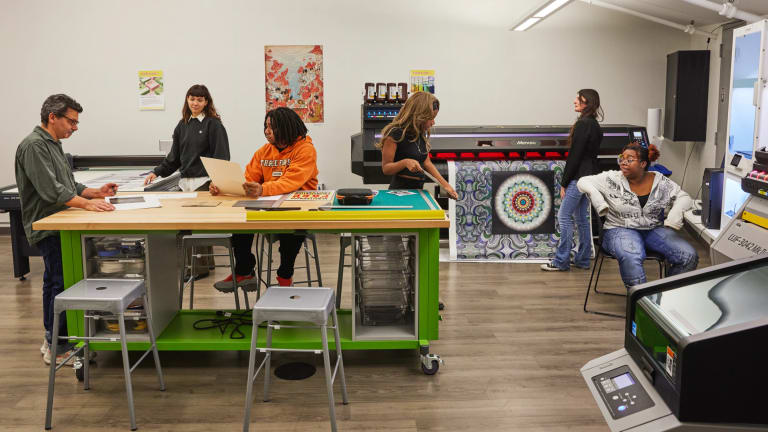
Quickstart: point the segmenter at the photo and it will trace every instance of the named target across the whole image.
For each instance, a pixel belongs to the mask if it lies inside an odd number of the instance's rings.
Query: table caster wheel
[[[436,374],[439,369],[440,364],[444,363],[440,356],[433,354],[428,354],[424,355],[421,355],[421,368],[424,374],[428,375],[432,375]]]

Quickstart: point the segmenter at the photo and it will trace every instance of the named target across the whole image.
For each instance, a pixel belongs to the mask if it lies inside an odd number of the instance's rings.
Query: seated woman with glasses
[[[625,146],[618,160],[620,171],[608,171],[595,175],[583,177],[578,181],[578,189],[588,195],[598,214],[605,219],[602,247],[618,260],[621,276],[626,288],[646,282],[646,276],[643,265],[647,250],[662,254],[668,265],[668,275],[674,275],[696,269],[699,259],[694,248],[676,233],[683,226],[683,213],[691,207],[692,199],[678,185],[660,173],[648,172],[649,164],[659,158],[659,150],[652,144],[646,147],[634,142]]]

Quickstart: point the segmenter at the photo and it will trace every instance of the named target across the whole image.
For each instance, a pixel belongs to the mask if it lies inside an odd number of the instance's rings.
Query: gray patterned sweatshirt
[[[607,171],[596,175],[582,177],[577,184],[578,189],[583,193],[587,194],[599,215],[607,217],[603,227],[607,229],[622,227],[640,230],[649,230],[663,225],[677,230],[683,226],[683,213],[691,207],[692,203],[690,196],[675,183],[660,173],[652,172],[655,176],[646,206],[641,206],[637,195],[631,191],[628,181],[621,171]]]

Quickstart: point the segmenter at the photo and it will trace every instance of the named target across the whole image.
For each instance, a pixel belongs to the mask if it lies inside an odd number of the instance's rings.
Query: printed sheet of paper
[[[238,196],[244,196],[245,192],[242,186],[245,181],[243,171],[239,164],[235,162],[205,157],[200,158],[213,184],[224,194]]]
[[[160,201],[156,198],[149,195],[122,195],[118,196],[114,196],[106,197],[105,200],[115,206],[115,210],[127,210],[151,208],[161,207]]]
[[[139,70],[138,74],[139,83],[138,81],[139,110],[164,110],[165,106],[164,85],[163,74],[162,70]]]
[[[311,190],[302,190],[300,191],[296,191],[290,194],[287,199],[289,201],[329,201],[334,198],[335,191]]]

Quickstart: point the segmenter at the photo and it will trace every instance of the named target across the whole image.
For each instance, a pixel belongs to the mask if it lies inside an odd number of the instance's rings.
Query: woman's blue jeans
[[[693,270],[698,266],[698,256],[694,248],[673,230],[666,227],[658,227],[650,230],[640,230],[625,228],[612,228],[604,231],[603,248],[618,260],[620,273],[625,286],[629,287],[646,282],[646,275],[643,267],[643,263],[646,257],[646,250],[662,254],[665,258],[668,266],[667,276],[671,276]]]
[[[573,248],[574,232],[574,225],[578,228],[579,246],[574,259],[574,265],[587,269],[590,265],[592,241],[590,237],[590,229],[588,216],[589,208],[589,202],[587,196],[578,190],[576,180],[570,182],[565,191],[565,196],[561,203],[557,217],[560,229],[560,239],[551,265],[565,270],[570,268],[570,253]]]

